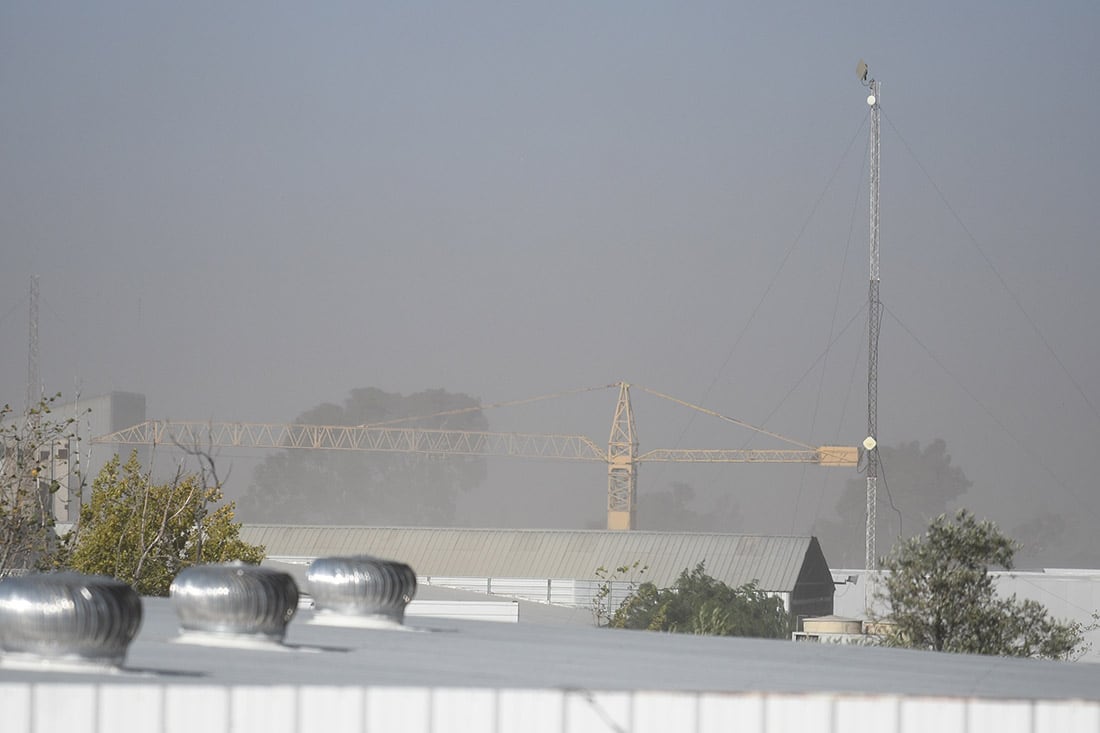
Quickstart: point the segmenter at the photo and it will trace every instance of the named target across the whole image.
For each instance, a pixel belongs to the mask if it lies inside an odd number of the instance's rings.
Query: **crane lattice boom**
[[[267,423],[176,421],[146,421],[117,432],[92,438],[94,444],[137,445],[172,445],[267,449],[298,449],[399,452],[492,457],[503,456],[609,462],[608,452],[584,435],[505,433],[435,429]],[[641,462],[739,463],[802,463],[855,467],[858,449],[846,446],[825,446],[816,449],[653,449],[638,455],[635,460]]]
[[[303,449],[423,453],[449,455],[488,456],[507,456],[598,461],[606,461],[606,452],[587,437],[574,435],[508,433],[412,428],[267,423],[171,421],[147,421],[115,433],[94,438],[92,442],[128,445],[170,445],[281,449]]]
[[[804,447],[785,450],[755,449],[656,449],[639,454],[628,383],[619,383],[619,399],[607,449],[586,436],[557,434],[507,433],[384,426],[348,426],[277,423],[170,421],[147,421],[111,434],[94,437],[92,443],[122,445],[175,445],[187,447],[214,447],[397,452],[455,456],[504,456],[602,462],[608,467],[608,529],[633,529],[635,522],[637,466],[644,462],[737,463],[809,463],[838,467],[856,467],[857,448],[844,446]]]

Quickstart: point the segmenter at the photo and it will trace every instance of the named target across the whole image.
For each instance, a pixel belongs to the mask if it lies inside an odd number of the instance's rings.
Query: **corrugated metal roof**
[[[810,536],[765,536],[695,533],[425,528],[328,527],[253,524],[242,526],[242,540],[266,546],[269,556],[309,558],[343,554],[372,554],[409,563],[419,575],[463,577],[519,577],[593,579],[599,566],[609,569],[636,563],[647,567],[644,574],[634,573],[635,579],[652,581],[661,587],[671,585],[682,571],[704,561],[707,574],[733,586],[755,581],[764,591],[792,592],[806,561],[820,555],[818,543]]]
[[[62,667],[0,663],[0,702],[4,703],[1,730],[10,731],[200,731],[381,730],[441,731],[463,729],[439,724],[445,709],[457,719],[478,709],[436,708],[436,718],[414,725],[417,719],[396,717],[374,726],[324,725],[326,718],[311,719],[300,690],[322,685],[345,691],[325,697],[329,711],[342,709],[354,688],[433,688],[423,707],[396,711],[407,715],[430,707],[439,688],[507,690],[580,691],[590,695],[599,691],[712,691],[727,696],[747,692],[812,694],[818,703],[814,716],[774,716],[754,730],[780,731],[918,730],[1027,731],[1028,712],[1003,707],[1012,699],[1100,700],[1100,665],[776,640],[699,636],[537,623],[500,623],[448,620],[407,619],[414,633],[313,624],[315,613],[302,608],[288,626],[285,652],[178,643],[179,619],[169,598],[143,598],[144,618],[122,670],[89,669],[77,675]],[[914,699],[927,699],[941,711],[953,701],[980,698],[1001,709],[1002,718],[981,726],[948,707],[954,727],[947,727],[943,715],[925,725],[870,725],[877,719],[845,718],[842,706],[820,702],[828,692],[878,696],[887,721],[903,720]],[[250,721],[234,714],[210,724],[206,709],[225,704],[230,691],[243,691],[281,701]],[[1098,732],[1100,717],[1048,718],[1035,730]],[[495,725],[491,706],[483,730],[609,730],[612,726],[597,720],[591,725]],[[138,719],[145,725],[108,724],[97,690],[125,688],[114,709],[120,720]],[[646,718],[637,713],[621,730],[692,730],[691,717],[658,725],[641,725]],[[192,687],[191,707],[180,707],[171,690]],[[33,724],[20,724],[16,705],[33,708]],[[69,724],[49,725],[53,708],[75,712],[60,718]],[[374,701],[361,701],[350,706],[361,720]],[[734,718],[720,729],[743,731],[743,720]],[[166,726],[157,710],[177,716]],[[294,728],[295,718],[317,724]]]

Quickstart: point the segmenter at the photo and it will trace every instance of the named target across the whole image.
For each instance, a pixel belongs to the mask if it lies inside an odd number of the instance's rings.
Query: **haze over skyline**
[[[961,502],[1009,528],[1048,511],[1089,526],[1100,520],[1100,494],[1091,466],[1100,438],[1100,247],[1100,142],[1100,7],[1090,2],[887,5],[865,2],[744,7],[724,3],[515,6],[502,4],[202,3],[11,3],[0,6],[0,401],[23,407],[27,370],[27,292],[31,275],[41,276],[40,375],[47,392],[142,391],[152,418],[284,421],[360,386],[408,394],[436,387],[498,402],[627,380],[812,444],[858,444],[866,431],[867,105],[854,68],[861,57],[882,84],[882,331],[879,384],[880,443],[943,440],[973,484]],[[802,533],[831,511],[850,472],[797,467],[679,467],[643,466],[641,495],[688,481],[703,506],[731,490],[749,531]],[[486,485],[466,498],[463,520],[571,527],[601,516],[606,476],[599,468],[496,462]],[[645,447],[784,447],[635,394],[639,437]],[[487,414],[491,430],[580,433],[606,441],[615,400],[612,391]]]

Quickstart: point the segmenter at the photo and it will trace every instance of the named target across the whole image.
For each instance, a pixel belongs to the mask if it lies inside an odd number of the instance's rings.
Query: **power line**
[[[862,348],[856,349],[856,352],[851,367],[847,390],[844,399],[841,404],[841,413],[838,423],[838,428],[835,434],[836,437],[834,442],[839,440],[839,436],[846,416],[846,408],[849,403],[852,391],[855,385],[858,368],[860,362],[864,356]],[[821,510],[821,506],[824,496],[824,480],[820,492],[819,492],[817,505],[815,509],[813,522],[815,525],[820,516]]]
[[[851,246],[859,203],[859,198],[863,183],[861,176],[857,181],[857,189],[850,217],[848,234],[835,294],[827,341],[830,345],[826,349],[822,363],[817,393],[810,423],[809,434],[813,436],[816,426],[816,422],[820,407],[828,361],[829,351],[835,329],[840,302],[843,288],[847,262]],[[794,534],[799,509],[804,490],[804,486],[807,474],[806,467],[802,468],[797,495],[791,518],[790,533]],[[861,167],[861,171],[866,163],[867,153],[866,148],[864,158]],[[841,430],[838,425],[837,436]]]
[[[1083,508],[1096,518],[1100,518],[1097,514],[1088,504],[1083,495],[1074,490],[1055,473],[1044,461],[1041,455],[1034,451],[1027,442],[1020,439],[993,413],[991,409],[976,396],[913,332],[909,327],[898,318],[896,314],[884,307],[884,309],[891,317],[944,373],[952,379],[955,383],[974,403],[978,405],[990,420],[995,424],[1014,442],[1021,451],[1033,459],[1055,482],[1078,500]]]
[[[864,312],[867,304],[864,304],[850,317],[843,327],[826,347],[826,348],[804,372],[801,376],[762,422],[761,425],[766,425],[804,381],[822,360],[829,349],[834,344],[843,336],[855,321],[858,316]]]
[[[1072,375],[1065,364],[1026,309],[1019,298],[1000,273],[990,258],[950,203],[945,195],[911,148],[906,140],[887,115],[888,123],[918,167],[928,180],[944,205],[956,221],[972,245],[992,272],[1001,286],[1060,368],[1067,379],[1090,409],[1099,422],[1100,420],[1100,411]]]
[[[424,415],[403,417],[369,424],[360,427],[379,427],[417,420],[456,415],[480,411],[484,409],[518,406],[560,397],[619,387],[618,383],[581,388],[528,398],[460,408]]]
[[[28,296],[23,296],[20,300],[15,303],[11,308],[2,315],[0,315],[0,325],[8,318],[16,312],[26,301]]]
[[[898,537],[900,541],[904,536],[904,532],[903,517],[901,512],[893,500],[892,493],[889,488],[883,461],[882,462],[880,453],[879,460],[879,467],[881,471],[881,475],[890,505],[897,515],[899,522],[899,528]],[[878,451],[878,445],[874,450]]]
[[[832,185],[866,123],[866,117],[861,120],[860,126],[850,140],[823,189],[815,201],[809,213],[804,220],[797,235],[785,252],[779,265],[758,301],[750,313],[749,317],[739,332],[717,372],[699,400],[698,404],[705,404],[710,394],[731,360],[741,341],[754,321],[773,288],[794,251],[804,235],[809,224]],[[674,445],[678,446],[692,425],[695,416],[692,416],[680,433]]]

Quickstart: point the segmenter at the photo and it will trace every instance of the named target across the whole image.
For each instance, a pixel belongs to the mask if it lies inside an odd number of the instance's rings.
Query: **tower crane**
[[[270,449],[297,449],[401,452],[448,456],[505,456],[597,462],[606,464],[608,472],[607,528],[614,531],[635,529],[637,472],[640,464],[648,462],[732,463],[809,463],[832,467],[856,467],[858,448],[845,446],[813,447],[642,387],[644,391],[794,444],[795,449],[655,449],[640,453],[630,395],[631,384],[620,381],[618,399],[606,450],[591,439],[582,435],[473,431],[375,425],[346,426],[278,423],[171,421],[146,421],[119,431],[92,438],[92,443],[122,445],[208,445],[212,447]]]

